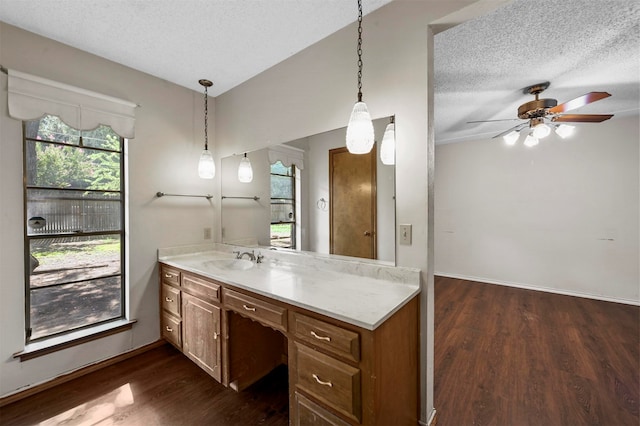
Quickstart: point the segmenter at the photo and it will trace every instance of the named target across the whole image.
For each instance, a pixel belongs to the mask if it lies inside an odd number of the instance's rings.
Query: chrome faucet
[[[248,256],[251,261],[255,261],[256,259],[256,257],[254,252],[252,249],[252,252],[246,252],[240,253],[240,251],[233,251],[233,253],[237,255],[236,258],[238,259],[242,259],[244,255],[248,255]]]

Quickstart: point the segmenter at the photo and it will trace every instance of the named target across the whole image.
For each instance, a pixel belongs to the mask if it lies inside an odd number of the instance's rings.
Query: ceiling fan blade
[[[502,119],[490,120],[486,120],[470,121],[466,122],[467,124],[478,123],[493,122],[512,121],[518,121],[521,119],[514,118],[512,119]]]
[[[513,131],[519,131],[528,126],[528,122],[523,122],[525,123],[521,123],[511,128],[506,130],[503,132],[492,137],[493,138],[498,138],[503,136]]]
[[[592,122],[596,123],[598,122],[602,122],[611,118],[614,114],[567,114],[550,118],[554,122]]]
[[[591,92],[586,94],[551,108],[548,111],[551,113],[561,113],[572,110],[611,96],[611,94],[604,92]]]

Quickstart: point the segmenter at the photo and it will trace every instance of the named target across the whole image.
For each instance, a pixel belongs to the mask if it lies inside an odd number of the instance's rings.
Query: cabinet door
[[[185,293],[182,298],[182,315],[183,333],[182,340],[184,353],[217,380],[221,382],[221,365],[220,308]]]

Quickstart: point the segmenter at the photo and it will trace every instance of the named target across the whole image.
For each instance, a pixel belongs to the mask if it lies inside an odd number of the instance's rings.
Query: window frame
[[[270,164],[270,207],[277,203],[273,203],[273,200],[284,200],[291,201],[294,216],[292,221],[283,221],[273,222],[270,217],[270,244],[272,247],[271,230],[271,225],[286,224],[291,224],[291,243],[288,249],[296,250],[298,245],[297,236],[297,225],[298,221],[297,204],[298,204],[296,190],[297,175],[295,163],[287,167],[279,159],[276,163]],[[277,176],[289,178],[291,180],[292,198],[277,197],[273,197],[271,191],[272,176]],[[291,170],[291,175],[278,173],[273,173],[273,165],[279,162],[284,167]]]
[[[35,343],[39,344],[49,339],[58,339],[66,335],[82,333],[89,329],[97,327],[104,328],[105,323],[116,323],[116,329],[124,328],[118,324],[126,322],[127,305],[128,301],[126,290],[127,286],[126,279],[126,202],[126,139],[113,131],[118,136],[119,144],[119,151],[84,145],[82,135],[89,131],[77,129],[79,136],[78,145],[55,141],[35,139],[27,136],[27,122],[41,120],[48,115],[60,119],[50,113],[36,119],[22,121],[23,143],[23,225],[24,247],[25,333],[25,344],[29,346]],[[45,239],[100,236],[102,235],[116,235],[120,237],[120,311],[119,316],[104,320],[96,321],[81,326],[69,328],[32,339],[31,296],[31,270],[30,260],[32,239]],[[35,235],[29,235],[28,226],[28,190],[47,190],[81,192],[120,193],[119,201],[120,225],[119,230],[69,232]],[[30,141],[35,143],[39,142],[54,145],[86,150],[92,152],[119,153],[120,157],[119,165],[120,169],[120,190],[95,190],[89,189],[44,187],[28,184],[27,146]],[[67,282],[54,284],[54,286],[61,286],[90,280],[74,280]],[[123,327],[130,328],[131,320]]]

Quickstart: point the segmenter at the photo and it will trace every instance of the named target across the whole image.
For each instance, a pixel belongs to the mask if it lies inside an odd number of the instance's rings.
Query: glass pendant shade
[[[539,142],[538,138],[535,137],[531,135],[527,135],[527,136],[524,142],[524,145],[528,147],[532,147],[538,144]]]
[[[204,149],[202,153],[199,160],[198,167],[198,173],[200,178],[207,179],[213,179],[215,175],[215,163],[213,157],[211,153],[208,149]]]
[[[532,131],[532,136],[535,138],[540,139],[545,137],[549,135],[551,131],[551,128],[546,124],[542,123],[535,126]]]
[[[575,126],[568,125],[562,124],[555,129],[556,134],[557,134],[563,139],[568,137],[572,135],[574,131],[575,127]]]
[[[518,140],[520,135],[519,132],[518,132],[514,130],[507,134],[503,136],[503,138],[506,144],[510,146],[514,145],[517,141]]]
[[[352,111],[346,132],[346,145],[349,152],[355,154],[365,154],[370,152],[374,144],[374,131],[372,121],[366,105],[364,102],[357,102]]]
[[[387,125],[381,144],[380,149],[380,157],[383,164],[388,165],[395,165],[395,123],[391,123]]]
[[[241,160],[238,169],[238,180],[242,183],[250,183],[253,178],[253,173],[251,163],[245,154]]]

